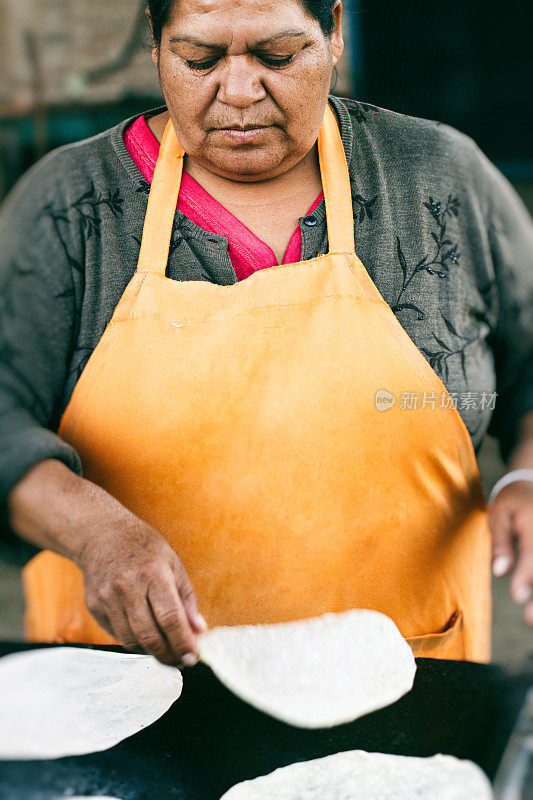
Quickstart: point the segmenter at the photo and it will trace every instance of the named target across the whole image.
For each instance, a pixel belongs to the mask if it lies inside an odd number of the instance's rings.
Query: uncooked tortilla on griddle
[[[493,795],[489,781],[480,768],[472,762],[445,755],[437,755],[426,758],[370,753],[358,750],[339,753],[315,760],[300,762],[278,769],[267,775],[239,783],[227,791],[219,800],[327,800],[413,800],[417,798],[425,800],[492,800]]]
[[[158,720],[181,695],[182,677],[178,669],[163,665],[150,656],[66,647],[57,647],[14,653],[0,658],[0,760],[50,759],[101,751],[109,748]]]
[[[200,657],[226,686],[242,699],[269,714],[292,725],[309,728],[328,727],[347,722],[392,703],[411,689],[416,669],[415,660],[411,649],[391,619],[385,615],[371,610],[355,609],[340,613],[328,613],[318,617],[278,624],[216,627],[199,636]]]

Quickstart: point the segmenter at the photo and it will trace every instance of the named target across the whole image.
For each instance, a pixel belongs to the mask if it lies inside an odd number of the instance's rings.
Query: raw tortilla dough
[[[294,725],[307,728],[329,727],[347,722],[392,703],[411,689],[416,669],[415,660],[411,649],[391,619],[376,611],[356,609],[336,614],[330,613],[317,617],[280,624],[215,627],[199,637],[200,657],[229,689],[244,700],[276,718]]]
[[[220,800],[328,800],[428,800],[491,800],[493,796],[489,781],[480,768],[472,762],[441,754],[427,758],[411,757],[359,751],[355,750],[341,753],[310,761],[296,763],[276,770],[268,775],[239,783],[226,792]]]
[[[164,714],[182,692],[182,677],[178,669],[163,665],[151,656],[139,655],[66,647],[58,647],[15,653],[0,658],[0,760],[50,759],[105,750],[151,724]]]

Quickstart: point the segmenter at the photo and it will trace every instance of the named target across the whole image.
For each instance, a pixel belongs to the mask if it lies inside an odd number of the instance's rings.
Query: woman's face
[[[333,12],[337,27],[330,38],[324,35],[317,20],[308,14],[299,0],[176,0],[171,17],[163,29],[160,48],[153,50],[152,56],[159,71],[161,86],[169,112],[179,139],[187,154],[211,172],[233,180],[255,181],[268,179],[287,171],[309,152],[317,139],[328,94],[333,67],[342,53],[343,45],[340,26],[341,6],[340,1]]]

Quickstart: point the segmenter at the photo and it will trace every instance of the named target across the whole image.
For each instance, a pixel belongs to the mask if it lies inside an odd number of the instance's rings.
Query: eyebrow
[[[261,46],[265,44],[268,44],[279,39],[286,38],[295,38],[305,36],[304,32],[295,30],[286,30],[265,39],[257,42],[255,46]]]
[[[197,39],[193,36],[174,36],[169,39],[170,44],[171,43],[185,42],[200,47],[213,50],[225,50],[225,45],[214,44],[203,42]],[[254,47],[259,47],[284,38],[295,38],[305,36],[304,32],[291,29],[289,30],[283,31],[265,39],[259,41],[254,44]]]

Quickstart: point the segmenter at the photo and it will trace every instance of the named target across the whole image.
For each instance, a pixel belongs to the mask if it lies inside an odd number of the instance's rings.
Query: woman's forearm
[[[36,465],[13,487],[7,499],[11,525],[18,535],[37,546],[50,549],[74,561],[83,573],[86,606],[100,625],[129,649],[137,649],[152,654],[164,663],[190,665],[196,662],[198,645],[195,635],[205,631],[206,625],[198,610],[198,601],[182,564],[165,539],[152,527],[129,511],[117,500],[100,487],[76,475],[58,460],[49,459]]]
[[[73,473],[65,464],[55,459],[48,459],[35,465],[11,490],[7,499],[7,503],[11,526],[17,535],[38,547],[46,548],[76,561],[92,531],[98,527],[97,518],[102,521],[99,512],[111,514],[114,519],[129,515],[128,511],[115,499],[101,488]]]

